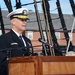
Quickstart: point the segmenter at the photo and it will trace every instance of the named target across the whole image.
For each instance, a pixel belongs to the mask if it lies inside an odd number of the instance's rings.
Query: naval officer
[[[11,24],[12,25],[12,29],[10,30],[11,31],[1,36],[0,37],[0,75],[8,75],[8,68],[7,70],[8,66],[7,58],[12,57],[27,56],[33,55],[33,50],[32,45],[30,39],[29,39],[25,36],[22,34],[26,29],[28,17],[27,13],[28,15],[28,10],[25,8],[20,8],[18,9],[17,9],[11,12],[6,16],[9,18],[10,18]]]

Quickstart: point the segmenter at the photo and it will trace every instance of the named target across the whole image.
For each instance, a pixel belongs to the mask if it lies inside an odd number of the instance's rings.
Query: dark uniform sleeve
[[[0,38],[0,75],[8,75],[8,68],[7,57],[6,46],[4,40]]]

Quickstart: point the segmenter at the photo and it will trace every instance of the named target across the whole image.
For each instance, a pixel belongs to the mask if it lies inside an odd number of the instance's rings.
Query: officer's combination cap
[[[24,19],[28,19],[28,10],[25,8],[19,8],[15,10],[14,10],[7,15],[7,17],[9,17],[11,19],[15,18]]]

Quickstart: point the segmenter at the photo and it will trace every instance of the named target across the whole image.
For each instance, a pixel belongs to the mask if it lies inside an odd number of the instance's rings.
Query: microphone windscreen
[[[39,38],[38,41],[41,42],[41,38]]]

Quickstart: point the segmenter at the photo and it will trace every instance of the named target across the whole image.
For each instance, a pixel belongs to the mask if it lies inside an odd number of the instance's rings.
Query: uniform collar
[[[12,30],[18,37],[21,36],[23,35],[18,33],[17,33],[13,28]]]

